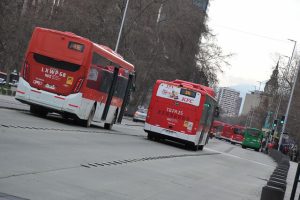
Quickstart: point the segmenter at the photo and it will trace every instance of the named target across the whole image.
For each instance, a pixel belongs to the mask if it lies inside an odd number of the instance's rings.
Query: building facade
[[[218,96],[218,103],[221,109],[221,115],[230,117],[234,117],[238,116],[240,105],[241,107],[241,101],[240,92],[237,91],[233,89],[226,87],[222,87],[219,89]]]
[[[262,92],[260,91],[254,91],[250,93],[247,93],[245,99],[242,110],[241,115],[245,115],[249,114],[252,110],[258,107],[261,102],[262,96]]]

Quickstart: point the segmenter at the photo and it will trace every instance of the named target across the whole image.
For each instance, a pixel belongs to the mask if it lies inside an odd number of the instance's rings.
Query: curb
[[[284,198],[287,185],[287,176],[289,169],[290,166],[289,159],[287,156],[276,150],[272,149],[269,153],[269,156],[274,159],[274,160],[277,164],[277,166],[270,177],[267,183],[262,189],[261,198],[259,199],[264,200],[283,200]]]

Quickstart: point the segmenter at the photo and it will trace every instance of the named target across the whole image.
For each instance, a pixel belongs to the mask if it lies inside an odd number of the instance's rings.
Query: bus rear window
[[[74,72],[79,70],[80,69],[80,65],[71,63],[69,62],[62,61],[56,60],[53,58],[45,56],[40,54],[34,53],[34,55],[33,56],[35,61],[41,64],[56,68],[65,70]]]
[[[84,45],[82,44],[77,43],[73,42],[69,42],[68,47],[70,49],[75,50],[81,52],[83,52],[84,48]]]
[[[194,98],[196,97],[196,93],[197,92],[186,89],[182,88],[180,91],[180,94],[183,95]]]

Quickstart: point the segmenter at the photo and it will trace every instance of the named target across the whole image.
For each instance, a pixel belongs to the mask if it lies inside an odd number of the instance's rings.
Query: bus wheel
[[[39,110],[38,110],[37,106],[31,105],[30,106],[30,113],[35,114],[37,115]]]
[[[259,150],[259,148],[257,148],[254,150],[258,152]]]
[[[148,141],[149,140],[153,140],[154,138],[152,133],[148,133],[147,136]]]
[[[246,148],[243,144],[242,147],[243,149],[247,149]]]
[[[48,113],[48,111],[41,107],[33,105],[31,105],[30,108],[30,113],[37,115],[41,117],[46,117],[46,116]]]
[[[186,146],[186,148],[193,151],[197,151],[199,147],[199,146],[192,143],[187,143]]]
[[[204,145],[199,145],[198,148],[201,152],[202,151],[204,147]]]

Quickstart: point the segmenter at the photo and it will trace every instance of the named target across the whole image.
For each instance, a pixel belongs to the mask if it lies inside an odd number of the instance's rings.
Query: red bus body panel
[[[233,125],[234,134],[232,136],[231,141],[233,142],[242,143],[244,139],[243,132],[243,131],[245,128],[245,127],[237,125]]]
[[[230,140],[233,134],[234,134],[233,131],[233,127],[231,125],[227,124],[225,124],[222,132],[221,133],[221,137],[227,140]]]
[[[192,138],[198,136],[198,140],[200,133],[204,132],[208,134],[210,128],[210,124],[206,126],[201,125],[200,120],[203,112],[203,108],[207,97],[210,94],[198,84],[191,83],[186,81],[177,80],[169,82],[168,81],[158,80],[154,86],[146,120],[145,127],[148,125],[160,128],[161,130],[176,133],[177,136],[173,135],[177,138],[179,134],[181,138]],[[180,89],[185,89],[190,90],[195,92],[195,97],[189,99],[180,93],[180,95],[169,98],[165,98],[158,96],[158,90],[161,85],[165,85],[165,87],[170,87]],[[174,94],[168,94],[172,96]],[[193,142],[197,144],[197,141]],[[166,93],[169,91],[165,91]]]

